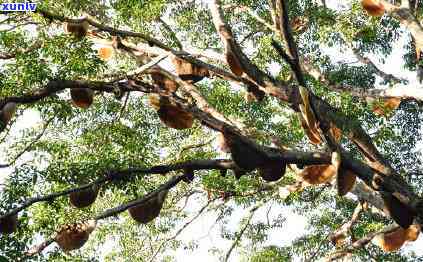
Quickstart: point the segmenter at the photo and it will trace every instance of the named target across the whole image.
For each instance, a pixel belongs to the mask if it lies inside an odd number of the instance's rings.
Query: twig
[[[126,112],[125,111],[129,98],[130,94],[129,92],[127,93],[126,94],[124,103],[121,108],[117,118],[116,121],[118,121],[124,116],[122,115]]]
[[[304,262],[310,262],[314,261],[314,259],[321,249],[322,245],[325,243],[328,238],[330,234],[331,233],[327,234],[323,239],[322,238],[319,244],[315,249],[310,256],[310,257],[304,259]]]
[[[175,43],[180,50],[184,49],[182,44],[176,35],[176,34],[172,29],[163,19],[159,18],[157,19],[170,34],[171,38],[175,41]]]
[[[34,246],[28,250],[25,254],[26,257],[30,257],[41,253],[43,250],[54,242],[54,236],[53,238],[49,238],[41,243],[35,246]]]
[[[241,228],[239,232],[236,233],[236,237],[231,246],[226,253],[224,261],[226,262],[228,261],[230,257],[232,252],[239,242],[244,233],[250,224],[254,214],[264,203],[265,202],[261,202],[257,204],[249,211],[249,212],[246,218],[246,220],[243,227]]]
[[[169,56],[166,54],[159,56],[148,63],[132,71],[127,72],[126,75],[127,78],[130,78],[134,76],[137,76],[145,72],[149,69],[161,62],[163,60],[167,58]],[[115,79],[115,81],[119,80],[120,79]]]
[[[220,198],[216,198],[209,200],[197,213],[197,214],[183,225],[173,236],[168,238],[161,242],[159,246],[153,254],[151,258],[150,257],[149,262],[151,262],[155,261],[156,257],[161,250],[165,244],[172,240],[176,239],[183,231],[184,230],[198,218],[202,215],[205,210],[209,207],[211,203],[215,201]]]
[[[54,119],[56,115],[54,115],[54,116],[47,120],[47,121],[44,125],[42,130],[25,148],[14,157],[12,161],[7,164],[0,164],[0,168],[6,168],[11,166],[26,152],[31,149],[34,144],[44,135],[49,125]]]
[[[180,152],[179,155],[179,156],[183,154],[184,152],[189,150],[192,149],[202,147],[210,144],[215,138],[212,138],[207,141],[197,144],[191,144],[183,147]]]

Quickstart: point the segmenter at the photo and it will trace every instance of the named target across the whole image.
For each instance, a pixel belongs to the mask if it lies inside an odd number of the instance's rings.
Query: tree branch
[[[132,168],[124,170],[112,170],[108,172],[103,176],[90,183],[83,185],[79,187],[73,188],[43,196],[35,197],[26,200],[18,207],[11,210],[0,216],[0,219],[14,215],[28,207],[38,202],[50,201],[56,198],[67,195],[73,192],[81,191],[96,185],[98,186],[103,184],[108,181],[116,181],[127,180],[142,174],[164,174],[170,172],[170,171],[181,170],[188,168],[195,170],[205,170],[216,169],[220,170],[225,169],[231,169],[235,168],[235,164],[231,160],[218,159],[216,160],[198,160],[188,161],[167,165],[159,165],[148,168]]]
[[[398,229],[398,226],[388,226],[383,229],[377,232],[375,232],[371,233],[364,237],[354,242],[350,245],[346,247],[341,250],[334,252],[327,257],[325,261],[335,261],[344,257],[348,255],[348,254],[352,254],[353,251],[357,249],[364,248],[376,235],[381,234],[392,232]]]
[[[227,262],[229,259],[233,250],[238,244],[244,233],[248,227],[249,227],[254,214],[264,203],[262,202],[260,202],[257,204],[249,211],[243,226],[240,230],[240,231],[236,233],[236,237],[231,246],[226,253],[224,261]]]
[[[183,231],[184,230],[190,225],[203,214],[210,205],[212,203],[218,199],[220,198],[216,198],[209,200],[197,213],[197,214],[188,221],[179,229],[176,232],[173,236],[166,239],[161,242],[159,246],[153,254],[149,260],[149,262],[151,262],[155,261],[156,258],[159,253],[165,244],[172,240],[176,239]]]
[[[360,214],[363,209],[363,204],[361,201],[356,207],[349,221],[343,224],[343,225],[330,235],[330,238],[335,245],[336,243],[339,238],[343,238],[347,236],[348,231],[350,231],[354,224],[358,221],[359,217]]]
[[[298,52],[296,44],[292,34],[289,20],[288,11],[288,6],[286,1],[282,0],[276,0],[276,11],[280,19],[280,29],[284,37],[285,44],[288,48],[288,53],[289,61],[287,61],[290,65],[300,85],[306,87],[304,76],[300,65]],[[275,41],[272,41],[272,44],[275,48]]]
[[[143,197],[139,199],[123,204],[114,208],[108,209],[98,215],[93,219],[97,221],[103,219],[113,216],[115,216],[125,211],[130,208],[138,205],[143,204],[151,199],[161,192],[165,190],[169,190],[177,185],[181,181],[187,176],[185,175],[181,175],[179,176],[175,176],[170,179],[165,183],[160,186],[155,190],[150,192]],[[26,254],[29,257],[38,254],[44,250],[48,246],[54,242],[55,237],[54,236],[44,241],[40,244],[30,249]]]
[[[346,117],[338,112],[324,101],[314,97],[312,98],[313,106],[323,118],[335,122],[337,126],[344,130],[348,130],[347,135],[358,144],[361,150],[372,156],[379,154],[372,142],[370,137],[364,132],[358,123],[351,124],[351,119]],[[257,67],[251,64],[253,70],[247,70],[247,76],[261,79],[259,82],[263,84],[264,90],[268,93],[277,97],[282,100],[290,102],[293,109],[298,110],[298,105],[301,99],[296,88],[289,90],[284,86],[272,79],[266,80],[268,76],[256,73]],[[205,125],[217,131],[229,130],[242,140],[248,145],[253,147],[257,147],[254,142],[244,137],[232,127],[209,114],[200,110],[194,106],[188,105],[186,101],[174,96],[170,98],[185,110],[191,113]],[[29,103],[45,97],[52,93],[65,88],[71,88],[74,83],[62,81],[51,81],[48,85],[47,92],[40,92],[28,97],[15,97],[3,99],[3,103],[10,101],[14,102]],[[365,181],[370,186],[374,174],[373,170],[363,165],[361,162],[353,160],[350,155],[343,155],[345,164]],[[226,39],[228,31],[219,11],[219,1],[215,1],[211,6],[212,14],[214,18],[216,27],[222,29],[221,36]],[[155,90],[152,86],[142,82],[137,82],[138,85],[119,83],[119,86],[125,91],[136,91],[151,92]],[[417,199],[413,192],[405,186],[398,188],[398,182],[386,181],[385,183],[389,189],[398,189],[401,194],[405,196],[403,199],[409,199],[409,201],[413,201]],[[93,89],[109,92],[113,91],[114,87],[109,83],[99,82],[93,84]],[[143,34],[129,33],[128,36],[141,37],[142,39]],[[277,154],[266,154],[269,158],[276,157],[281,157]],[[183,57],[187,60],[198,61],[190,57]],[[236,48],[235,53],[243,55],[241,51]],[[247,65],[250,65],[249,60],[244,57]],[[68,19],[60,16],[58,17],[62,19]],[[225,76],[231,77],[232,73]],[[164,50],[174,51],[168,48]],[[111,28],[106,27],[106,31]],[[233,40],[232,44],[237,44]],[[115,29],[111,30],[116,33]],[[72,19],[65,21],[73,21]],[[182,56],[180,53],[176,55]],[[243,78],[237,78],[238,80]]]
[[[48,120],[47,121],[43,126],[43,128],[41,132],[20,152],[14,157],[12,161],[11,161],[7,164],[0,164],[0,168],[6,168],[11,166],[25,153],[32,148],[32,147],[45,133],[47,129],[50,124],[54,119],[56,116],[56,114]]]
[[[40,41],[36,41],[34,44],[29,47],[25,49],[18,49],[13,53],[4,53],[0,54],[0,59],[6,60],[9,59],[15,58],[18,54],[22,54],[29,53],[41,47],[43,43]]]
[[[48,239],[43,241],[43,242],[39,244],[34,246],[28,250],[25,254],[26,257],[31,257],[35,255],[39,254],[46,248],[54,242],[54,238],[48,238]]]

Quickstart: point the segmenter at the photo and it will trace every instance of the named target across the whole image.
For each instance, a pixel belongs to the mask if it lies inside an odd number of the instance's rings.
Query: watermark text
[[[29,11],[34,12],[36,9],[37,4],[35,3],[26,2],[24,3],[0,3],[0,11],[7,12],[27,12]]]

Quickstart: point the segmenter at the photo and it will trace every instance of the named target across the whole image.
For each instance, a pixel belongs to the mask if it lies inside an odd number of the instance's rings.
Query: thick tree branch
[[[108,172],[103,176],[90,183],[83,185],[79,187],[73,188],[43,196],[35,197],[25,200],[19,207],[15,208],[0,216],[0,219],[16,214],[26,208],[38,202],[49,201],[53,200],[56,198],[67,195],[73,192],[78,192],[96,185],[98,186],[103,184],[108,181],[116,181],[127,180],[139,175],[154,174],[165,174],[169,172],[189,168],[193,170],[207,170],[214,169],[223,170],[235,168],[235,164],[230,160],[219,159],[215,160],[196,160],[167,165],[159,165],[148,168],[132,168],[124,170],[112,170]]]
[[[342,249],[331,254],[327,257],[325,261],[335,261],[353,253],[353,251],[357,249],[364,248],[375,236],[379,234],[392,232],[398,229],[398,226],[388,226],[383,229],[377,232],[375,232],[371,233],[364,237],[354,242],[350,245]]]
[[[170,179],[165,183],[160,186],[155,190],[150,192],[141,198],[121,205],[114,208],[109,209],[101,213],[94,218],[93,219],[97,221],[108,218],[108,217],[115,216],[123,212],[132,207],[145,203],[154,197],[161,192],[165,190],[169,190],[177,185],[181,181],[187,176],[185,175],[181,175],[179,176],[175,176]],[[42,242],[41,244],[37,245],[25,253],[27,257],[33,256],[40,253],[47,247],[54,242],[55,236],[53,236]]]
[[[372,142],[370,137],[363,131],[358,123],[351,124],[351,120],[338,112],[324,101],[314,97],[312,98],[313,106],[322,118],[335,122],[338,127],[345,131],[346,130],[347,136],[357,143],[359,147],[370,156],[380,155]],[[246,69],[247,75],[252,78],[259,78],[260,81],[254,81],[258,84],[269,94],[273,95],[284,101],[289,101],[294,110],[298,110],[298,105],[301,99],[296,88],[289,90],[284,86],[279,84],[272,79],[266,81],[269,77],[260,73],[254,72],[258,69],[241,53],[237,45],[235,51],[247,65]],[[202,123],[217,131],[221,131],[232,128],[219,120],[197,108],[189,105],[182,99],[175,97],[171,98],[184,109],[194,114],[196,118],[202,121]],[[370,187],[374,172],[372,169],[368,168],[358,161],[352,160],[351,156],[347,156],[343,155],[344,159],[350,159],[350,162],[346,161],[345,165],[350,166],[353,171],[366,181]],[[222,38],[228,37],[229,32],[229,38],[232,39],[231,44],[236,45],[236,43],[232,38],[230,30],[227,30],[221,14],[219,10],[219,1],[215,1],[211,6],[212,13],[216,27],[220,33]],[[127,84],[123,86],[131,91],[140,91],[151,92],[151,86],[142,90],[138,89],[147,85],[141,82],[142,85],[135,86]],[[415,195],[406,187],[402,187],[405,189],[399,189],[406,197],[402,198],[411,201],[416,201]],[[389,180],[387,183],[389,189],[397,189],[398,183],[391,184]],[[116,33],[118,31],[124,35],[127,31],[121,32],[118,30],[105,27],[105,31],[109,30]],[[127,36],[142,37],[144,35],[131,32]],[[241,138],[248,144],[254,147],[255,143],[245,138]],[[102,83],[101,87],[105,89],[114,89],[106,84]],[[63,86],[59,87],[53,85],[53,91],[62,90]],[[42,94],[37,97],[46,97],[46,94]],[[173,51],[169,48],[163,48],[166,50]],[[62,20],[67,18],[59,16]],[[233,132],[240,134],[237,131],[231,130]],[[192,58],[186,58],[187,61]],[[11,99],[15,101],[20,99]],[[252,65],[253,70],[249,66]]]
[[[280,29],[284,37],[285,45],[287,46],[289,59],[288,62],[293,70],[298,82],[303,86],[306,87],[305,81],[300,64],[298,52],[296,44],[292,34],[289,20],[288,11],[288,6],[286,1],[282,0],[276,0],[276,10],[280,18]],[[273,41],[272,44],[275,48],[275,41]]]
[[[363,204],[361,201],[356,207],[353,212],[352,216],[351,216],[350,220],[343,224],[343,225],[330,235],[330,239],[336,244],[338,239],[346,237],[348,233],[356,222],[358,221],[359,217],[360,214],[363,209]]]

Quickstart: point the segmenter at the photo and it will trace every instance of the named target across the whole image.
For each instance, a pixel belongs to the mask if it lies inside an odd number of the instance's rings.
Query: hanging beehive
[[[71,88],[70,91],[72,103],[76,106],[85,109],[89,108],[92,105],[94,97],[94,92],[92,89],[88,88]]]
[[[88,206],[95,202],[96,199],[98,194],[98,187],[96,186],[91,186],[83,190],[70,193],[69,196],[70,203],[75,207],[78,208],[83,208]]]
[[[0,112],[0,132],[4,130],[8,124],[15,114],[16,110],[16,103],[12,102],[7,102],[3,107]]]
[[[140,223],[145,224],[153,220],[157,217],[158,217],[162,208],[168,192],[169,191],[165,190],[160,192],[159,193],[149,200],[145,202],[135,206],[128,209],[128,211],[131,217],[136,221]]]
[[[174,56],[173,58],[172,56],[172,62],[175,66],[176,72],[181,79],[188,82],[188,83],[192,83],[192,84],[202,80],[204,77],[208,77],[209,73],[208,69],[204,67],[198,66],[187,61]]]
[[[192,127],[194,120],[193,115],[190,113],[185,111],[181,108],[174,104],[170,102],[168,98],[164,97],[159,97],[156,95],[150,95],[149,98],[150,103],[157,112],[160,119],[165,125],[171,128],[178,129],[187,129]]]
[[[389,193],[382,193],[382,197],[385,205],[384,209],[391,217],[395,222],[403,228],[408,228],[412,223],[415,217],[415,212],[408,207],[408,206],[401,202],[398,198],[393,195]]]
[[[96,220],[90,220],[85,222],[64,225],[59,229],[55,238],[56,242],[63,251],[69,251],[81,248],[85,244],[88,239],[91,232],[95,229],[96,225]]]
[[[17,229],[18,222],[17,218],[17,214],[14,215],[5,217],[5,218],[0,219],[0,233],[3,234],[10,234],[16,231]]]
[[[370,16],[381,16],[384,14],[385,10],[385,8],[382,2],[378,0],[362,0],[361,3],[362,6]]]
[[[356,182],[356,174],[354,173],[350,170],[341,169],[338,171],[337,180],[337,187],[338,195],[343,196],[345,195],[352,190]]]
[[[88,31],[89,25],[89,23],[85,20],[81,22],[68,22],[64,24],[64,31],[67,33],[69,33],[78,38],[81,38],[86,36]]]

